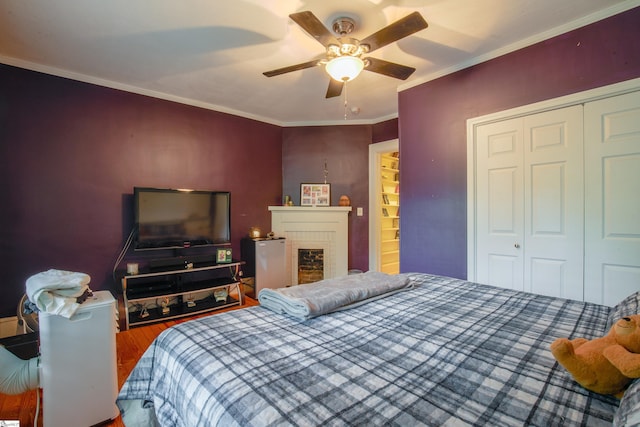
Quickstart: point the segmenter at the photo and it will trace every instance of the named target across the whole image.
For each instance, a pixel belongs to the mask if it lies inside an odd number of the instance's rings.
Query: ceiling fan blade
[[[416,11],[397,21],[385,27],[373,34],[360,41],[361,46],[364,44],[369,45],[369,53],[388,44],[392,43],[403,38],[423,29],[427,28],[428,24],[420,14],[420,13]]]
[[[289,17],[324,46],[331,44],[340,45],[334,36],[311,11],[304,11],[288,15]]]
[[[328,90],[327,88],[326,98],[330,98],[340,96],[344,86],[344,82],[339,82],[335,80],[331,77],[329,80]]]
[[[364,59],[369,63],[365,66],[365,70],[381,74],[403,80],[406,80],[415,70],[415,68],[410,67],[398,64],[375,58],[369,57]]]
[[[281,68],[274,70],[263,72],[264,76],[271,77],[295,71],[313,67],[317,65],[321,61],[317,59],[311,61]]]

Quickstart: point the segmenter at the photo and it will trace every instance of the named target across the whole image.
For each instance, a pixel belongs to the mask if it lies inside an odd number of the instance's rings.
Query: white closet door
[[[514,119],[478,126],[476,136],[476,281],[502,287],[582,300],[583,296],[583,187],[582,106],[576,106]]]
[[[476,137],[476,203],[477,207],[476,264],[476,281],[500,287],[523,290],[523,261],[521,248],[523,235],[523,188],[522,119],[514,119],[485,125],[478,127]]]
[[[524,289],[530,292],[579,300],[583,300],[583,155],[583,108],[579,105],[524,117],[524,240],[522,244],[524,271]]]
[[[635,92],[585,104],[585,167],[587,171],[585,193],[585,300],[612,306],[628,295],[640,289],[640,92]]]

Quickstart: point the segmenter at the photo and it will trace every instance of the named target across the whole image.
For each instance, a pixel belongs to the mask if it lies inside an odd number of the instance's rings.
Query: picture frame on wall
[[[330,184],[310,183],[302,183],[300,186],[300,206],[330,206],[331,197]]]

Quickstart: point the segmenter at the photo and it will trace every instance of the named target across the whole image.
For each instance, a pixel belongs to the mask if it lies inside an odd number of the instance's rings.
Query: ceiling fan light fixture
[[[349,56],[341,56],[332,59],[326,64],[325,68],[327,72],[334,80],[342,82],[350,81],[356,78],[364,68],[365,64],[363,60],[357,57]]]
[[[363,45],[362,47],[357,39],[349,38],[341,38],[340,41],[341,44],[339,48],[339,56],[354,56],[358,57],[364,53],[365,53],[365,49]]]

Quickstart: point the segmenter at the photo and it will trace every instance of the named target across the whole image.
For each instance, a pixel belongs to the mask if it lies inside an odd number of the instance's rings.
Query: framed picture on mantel
[[[330,206],[330,184],[308,183],[302,183],[300,193],[301,206]]]

